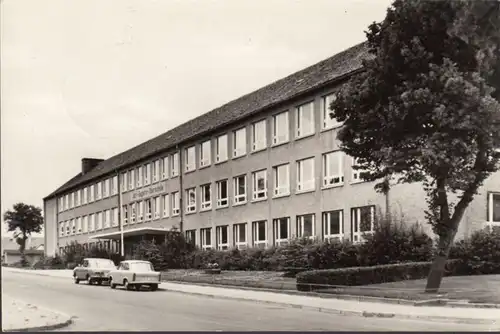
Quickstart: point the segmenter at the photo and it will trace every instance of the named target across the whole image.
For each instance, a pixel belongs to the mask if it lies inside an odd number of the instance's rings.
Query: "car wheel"
[[[151,284],[150,286],[150,290],[152,291],[156,291],[158,288],[158,284]]]
[[[116,288],[116,284],[114,282],[113,284],[112,277],[110,277],[109,280],[109,282],[111,289],[115,289]]]
[[[102,285],[102,280],[98,279],[96,281],[97,285]]]
[[[124,282],[124,284],[123,284],[126,289],[128,290],[132,290],[133,288],[133,286],[129,284],[128,280],[125,279]]]
[[[75,284],[79,284],[80,281],[77,276],[74,276],[74,282]]]

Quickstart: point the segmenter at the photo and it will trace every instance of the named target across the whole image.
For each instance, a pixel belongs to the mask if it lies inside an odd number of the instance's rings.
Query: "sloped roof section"
[[[163,134],[108,159],[102,162],[84,175],[79,174],[45,198],[47,199],[66,192],[77,186],[84,184],[92,180],[133,164],[138,161],[174,147],[195,137],[245,118],[271,107],[344,77],[354,71],[361,69],[363,60],[369,57],[368,49],[365,42],[356,45],[329,58],[250,93],[176,127]]]

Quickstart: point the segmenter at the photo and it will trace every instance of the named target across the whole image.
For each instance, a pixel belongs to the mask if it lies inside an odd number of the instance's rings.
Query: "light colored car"
[[[109,259],[99,258],[84,258],[81,264],[74,268],[73,273],[74,282],[77,284],[81,281],[87,281],[91,285],[95,283],[100,285],[104,282],[107,282],[109,278],[109,272],[112,270],[116,270],[116,267],[113,261]]]
[[[157,290],[158,286],[161,281],[160,276],[160,272],[155,271],[152,263],[148,261],[131,260],[127,260],[121,262],[117,269],[109,272],[109,276],[110,288],[115,289],[118,285],[123,286],[128,290],[136,289],[138,292],[142,286],[148,286],[153,291]]]

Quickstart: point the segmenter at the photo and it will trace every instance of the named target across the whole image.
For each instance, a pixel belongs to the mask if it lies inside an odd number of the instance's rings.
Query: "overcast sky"
[[[311,65],[364,40],[364,32],[372,21],[382,21],[391,0],[253,0],[197,1],[177,0],[1,0],[1,204],[3,213],[18,201],[43,207],[43,198],[80,171],[82,157],[107,158],[160,134],[188,120],[305,67]]]

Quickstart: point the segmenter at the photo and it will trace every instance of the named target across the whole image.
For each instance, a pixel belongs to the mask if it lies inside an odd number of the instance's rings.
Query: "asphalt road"
[[[251,302],[212,298],[159,290],[154,292],[148,291],[128,291],[118,288],[114,291],[107,286],[89,286],[84,283],[77,285],[69,279],[3,271],[2,284],[4,292],[12,296],[42,307],[47,307],[74,316],[74,324],[60,331],[247,331],[282,330],[309,331],[376,331],[381,330],[408,331],[470,331],[489,330],[488,326],[429,322],[413,320],[366,318],[355,316],[343,316],[302,309]]]

